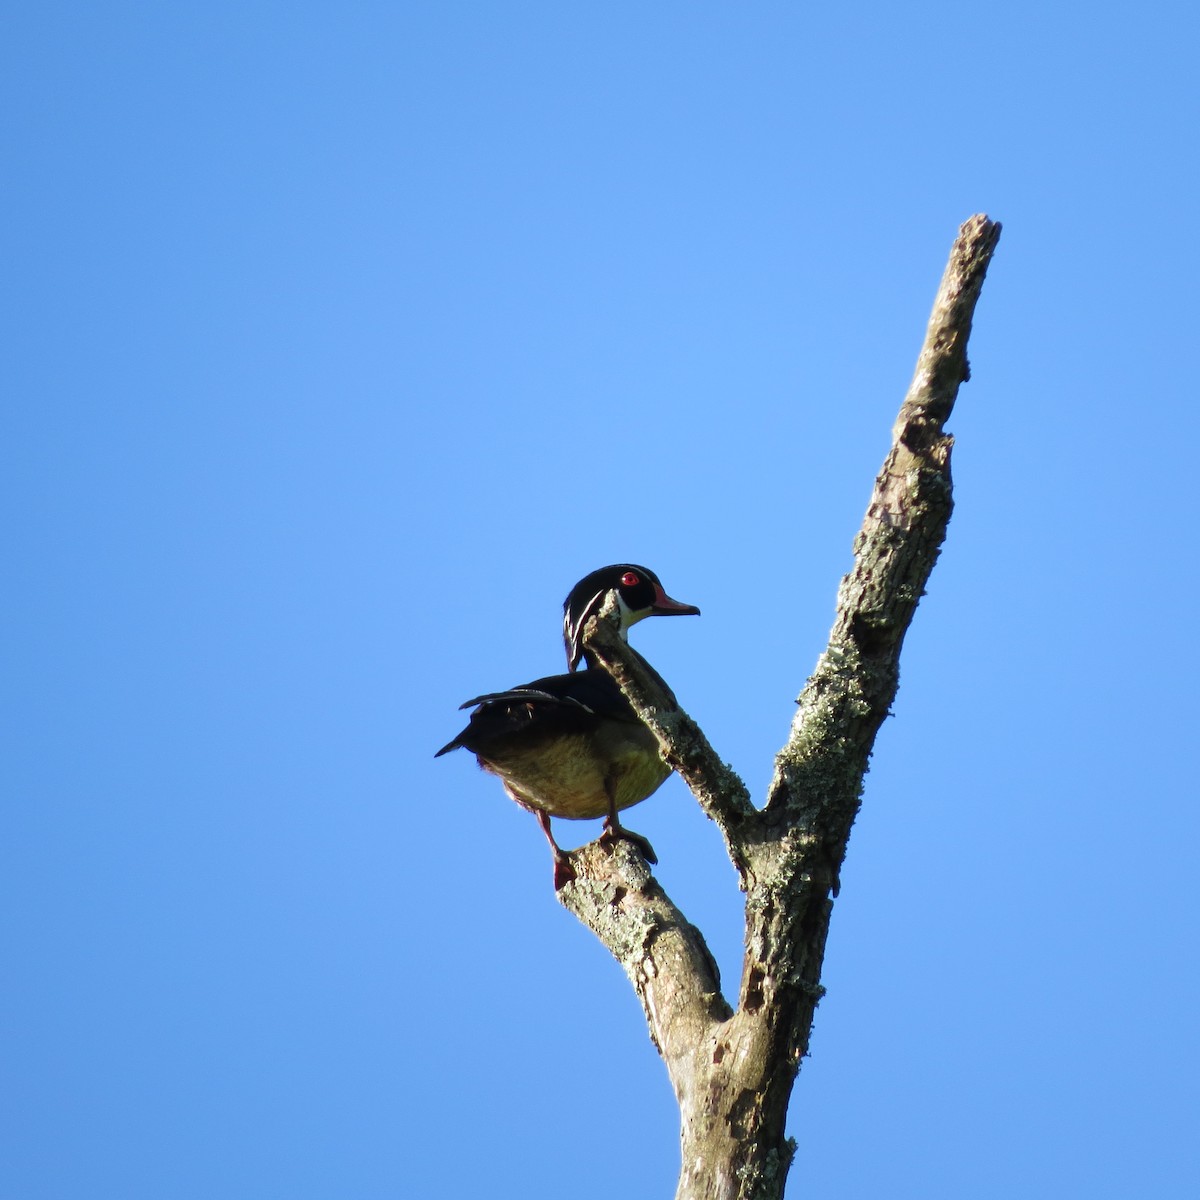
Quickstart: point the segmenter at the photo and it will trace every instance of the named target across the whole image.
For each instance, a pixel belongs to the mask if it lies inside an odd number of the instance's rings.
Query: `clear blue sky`
[[[809,1194],[831,1197],[1190,1197],[1200,1193],[1197,1144],[1196,443],[1197,16],[1193,5],[436,4],[62,4],[8,5],[2,67],[4,146],[4,794],[0,1200],[299,1200],[670,1196],[678,1164],[675,1104],[624,976],[553,898],[548,855],[535,824],[463,755],[435,761],[466,697],[560,669],[559,602],[575,578],[614,559],[647,562],[702,618],[640,626],[634,638],[760,798],[804,680],[826,639],[834,598],[957,224],[979,210],[1004,222],[953,424],[958,506],[946,548],[907,642],[896,714],[881,734],[835,911],[822,1006],[790,1114]],[[739,966],[740,900],[714,831],[675,779],[628,820],[656,844],[664,884],[707,934],[732,984]]]

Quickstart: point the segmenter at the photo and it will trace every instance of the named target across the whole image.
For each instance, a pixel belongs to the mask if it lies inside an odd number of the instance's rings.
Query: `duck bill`
[[[655,587],[655,598],[650,611],[650,615],[700,615],[700,609],[693,605],[684,604],[668,596],[660,586]]]

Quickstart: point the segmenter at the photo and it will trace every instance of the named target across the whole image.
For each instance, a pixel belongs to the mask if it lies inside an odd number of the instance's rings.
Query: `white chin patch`
[[[627,605],[618,591],[616,597],[621,619],[620,629],[623,634],[634,624],[650,615],[650,609],[632,610]]]

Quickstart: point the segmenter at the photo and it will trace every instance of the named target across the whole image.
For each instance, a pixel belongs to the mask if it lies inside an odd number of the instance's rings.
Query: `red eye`
[[[633,572],[627,572],[622,575],[621,582],[622,586],[629,587],[636,586],[640,581],[638,576]]]

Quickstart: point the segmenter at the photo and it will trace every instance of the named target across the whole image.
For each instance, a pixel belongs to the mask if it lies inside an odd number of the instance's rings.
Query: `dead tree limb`
[[[754,807],[743,783],[712,749],[700,728],[657,687],[617,635],[610,613],[592,619],[584,637],[659,741],[664,760],[682,775],[705,812],[719,827],[746,894],[745,955],[735,1008],[722,996],[717,968],[702,937],[661,889],[638,854],[627,844],[586,846],[572,856],[578,879],[559,891],[561,902],[591,928],[626,970],[639,998],[680,1104],[682,1168],[676,1200],[779,1200],[796,1146],[784,1135],[788,1100],[801,1059],[807,1052],[833,900],[872,745],[896,695],[901,644],[940,550],[952,507],[949,436],[944,429],[961,383],[969,377],[966,350],[975,305],[1000,232],[999,224],[977,215],[961,227],[939,289],[914,378],[893,430],[893,440],[855,543],[853,568],[841,583],[831,637],[803,691],[762,810]]]

